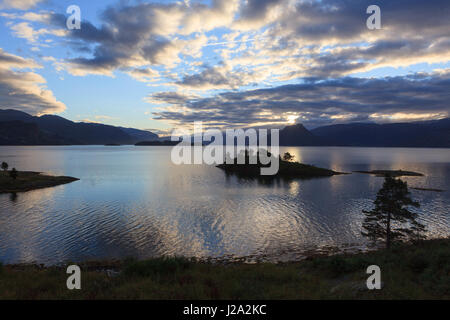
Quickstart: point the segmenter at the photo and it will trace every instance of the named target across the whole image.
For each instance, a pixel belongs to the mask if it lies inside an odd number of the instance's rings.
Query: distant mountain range
[[[158,135],[148,131],[129,128],[117,127],[103,124],[79,122],[74,122],[58,116],[52,115],[44,115],[39,117],[33,116],[23,112],[14,110],[0,110],[0,145],[92,145],[115,144],[133,144],[140,141],[149,140],[149,141],[158,139]]]
[[[326,144],[324,139],[315,135],[310,131],[305,128],[302,124],[294,124],[296,125],[287,126],[280,130],[279,134],[280,142],[280,146],[321,146]]]
[[[441,147],[446,148],[450,147],[450,118],[445,119],[405,123],[391,123],[387,124],[361,123],[339,124],[320,127],[311,130],[307,130],[303,125],[299,124],[286,127],[280,131],[280,145],[285,146],[351,146],[374,147]]]
[[[314,135],[322,139],[328,146],[358,146],[381,147],[450,147],[450,118],[445,119],[405,123],[373,124],[375,123],[357,123],[333,125],[321,127],[311,130]]]
[[[354,146],[377,147],[441,147],[446,148],[450,147],[450,118],[445,119],[405,123],[378,124],[372,123],[354,123],[325,126],[308,130],[301,124],[287,126],[280,130],[280,146]],[[74,122],[58,116],[48,115],[36,117],[20,111],[12,110],[0,110],[0,145],[47,145],[134,144],[139,142],[159,140],[157,135],[149,131],[92,123]],[[151,142],[146,145],[153,145]]]

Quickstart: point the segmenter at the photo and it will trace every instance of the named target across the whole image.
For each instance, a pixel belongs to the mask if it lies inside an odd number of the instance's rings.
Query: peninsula
[[[52,176],[43,174],[39,172],[25,171],[17,171],[17,175],[15,178],[11,177],[10,171],[0,171],[0,193],[9,193],[24,192],[44,188],[56,186],[69,183],[80,179],[66,176]]]

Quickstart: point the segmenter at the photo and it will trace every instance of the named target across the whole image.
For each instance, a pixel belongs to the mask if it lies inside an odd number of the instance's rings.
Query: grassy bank
[[[24,171],[18,171],[16,180],[9,176],[9,171],[0,171],[0,193],[12,193],[29,191],[37,189],[51,187],[59,185],[68,183],[79,180],[79,179],[71,177],[61,176],[52,176],[44,175],[38,172]]]
[[[424,241],[418,244],[396,246],[389,251],[383,250],[362,254],[310,258],[301,262],[281,264],[215,264],[194,262],[181,258],[164,258],[141,261],[95,262],[80,264],[82,271],[81,290],[66,290],[66,278],[65,267],[50,267],[11,265],[3,266],[0,270],[0,299],[194,299],[450,299],[450,239]],[[383,289],[369,291],[366,287],[366,268],[373,264],[380,266]]]

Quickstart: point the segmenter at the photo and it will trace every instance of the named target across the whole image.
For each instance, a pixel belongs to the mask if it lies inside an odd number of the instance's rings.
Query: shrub
[[[417,273],[421,273],[428,267],[429,263],[429,262],[423,255],[419,254],[415,254],[409,259],[408,264],[409,268],[413,271]]]
[[[337,276],[345,273],[349,271],[349,266],[348,261],[346,261],[343,257],[339,256],[332,256],[327,262],[327,266],[329,270],[333,275]]]
[[[17,170],[14,168],[9,172],[10,177],[15,180],[17,178],[18,174]]]
[[[190,267],[190,262],[188,259],[179,257],[162,257],[148,260],[140,261],[129,259],[128,260],[125,265],[124,272],[125,275],[130,275],[146,277],[156,275],[167,275],[175,273],[186,269]]]

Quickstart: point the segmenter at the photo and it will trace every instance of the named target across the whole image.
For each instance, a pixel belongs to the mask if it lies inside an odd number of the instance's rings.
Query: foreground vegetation
[[[279,264],[263,263],[256,264],[226,263],[217,264],[198,262],[181,258],[161,258],[142,261],[129,260],[112,262],[93,262],[80,264],[82,271],[81,290],[67,290],[66,285],[67,276],[65,266],[46,267],[33,265],[7,265],[0,268],[0,299],[450,299],[450,239],[423,241],[413,245],[395,245],[390,249],[350,255],[344,255],[313,257],[301,262]],[[381,279],[383,286],[381,290],[368,290],[366,286],[366,268],[373,263],[381,268]]]
[[[51,187],[59,185],[68,183],[79,180],[79,179],[71,177],[61,176],[52,176],[44,175],[38,172],[22,171],[15,171],[14,169],[10,171],[5,170],[0,172],[0,193],[10,193],[23,192],[42,188]]]

